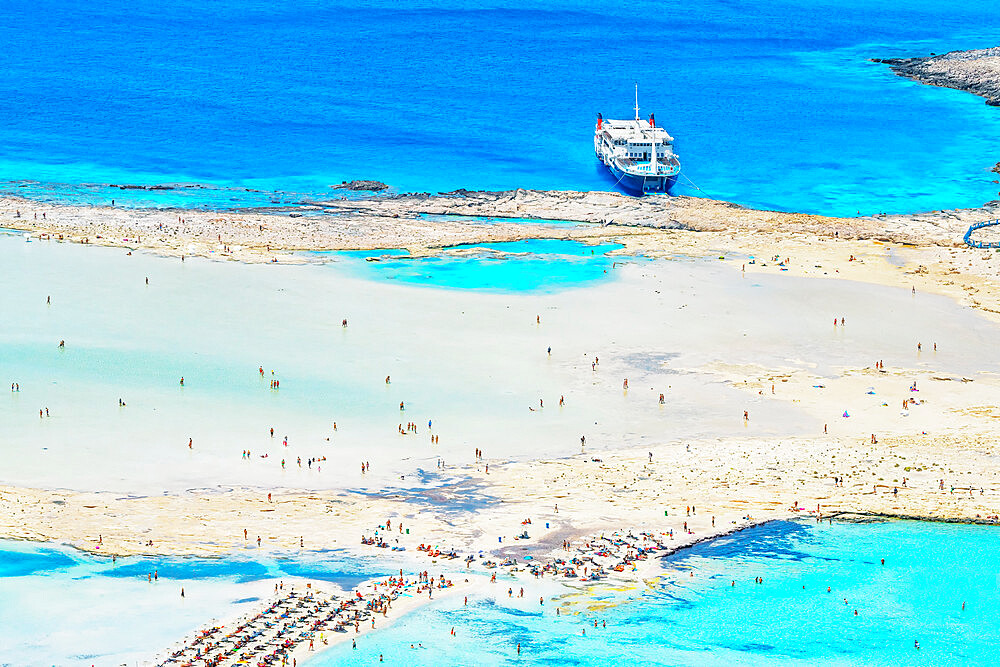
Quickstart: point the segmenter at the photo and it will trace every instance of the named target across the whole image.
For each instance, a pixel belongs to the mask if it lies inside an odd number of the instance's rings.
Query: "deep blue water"
[[[618,118],[631,113],[633,81],[639,83],[641,114],[653,112],[675,137],[686,176],[708,195],[756,205],[839,214],[979,205],[998,193],[987,168],[999,160],[1000,113],[969,94],[908,83],[865,59],[996,45],[1000,15],[993,0],[958,3],[830,0],[739,3],[726,0],[608,3],[557,0],[553,2],[319,2],[275,3],[258,0],[90,2],[40,0],[9,5],[0,26],[0,147],[0,179],[42,181],[21,189],[37,197],[68,196],[75,201],[231,206],[316,197],[343,179],[377,178],[402,191],[517,187],[607,190],[612,185],[593,159],[591,139],[595,112]],[[262,189],[266,193],[120,191],[77,184],[195,182]]]
[[[356,651],[344,645],[316,658],[317,667],[375,662],[382,653],[389,664],[540,665],[607,666],[609,656],[626,656],[629,665],[969,665],[995,665],[1000,659],[1000,581],[992,564],[1000,533],[996,527],[893,522],[868,525],[774,522],[727,537],[713,540],[681,552],[666,561],[663,578],[629,598],[608,590],[595,595],[612,604],[600,609],[577,597],[556,616],[557,600],[549,599],[540,607],[535,582],[498,580],[496,598],[450,599],[422,609],[387,628],[360,640]],[[509,601],[504,593],[523,584],[526,599]],[[424,648],[409,648],[420,641]]]
[[[451,246],[439,255],[409,259],[409,253],[403,250],[349,251],[310,254],[339,259],[338,265],[347,267],[352,273],[364,277],[440,288],[496,291],[549,292],[589,285],[612,278],[615,264],[636,261],[635,256],[625,258],[608,253],[624,246],[614,243],[590,245],[579,241],[562,239],[530,239],[521,241],[472,244]],[[370,257],[381,257],[379,262],[366,261]]]

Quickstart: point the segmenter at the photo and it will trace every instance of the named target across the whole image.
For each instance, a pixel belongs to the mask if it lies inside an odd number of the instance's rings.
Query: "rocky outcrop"
[[[1000,107],[1000,47],[965,51],[956,51],[928,57],[875,59],[871,61],[889,65],[894,73],[925,84],[951,88],[966,91],[985,98],[988,105]]]
[[[343,189],[355,191],[382,191],[388,189],[388,185],[379,181],[371,180],[353,180],[349,182],[342,182],[342,184],[330,186],[334,189]]]

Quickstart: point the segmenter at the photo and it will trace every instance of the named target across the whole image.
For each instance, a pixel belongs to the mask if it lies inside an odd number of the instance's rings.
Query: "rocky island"
[[[1000,107],[1000,47],[983,49],[958,51],[927,57],[874,59],[871,61],[889,65],[894,73],[925,84],[962,90],[985,98],[988,105]]]

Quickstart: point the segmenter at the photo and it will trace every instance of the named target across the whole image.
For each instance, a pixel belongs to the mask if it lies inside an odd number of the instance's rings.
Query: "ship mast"
[[[638,121],[639,119],[639,110],[637,98],[637,83],[635,83],[635,120]]]

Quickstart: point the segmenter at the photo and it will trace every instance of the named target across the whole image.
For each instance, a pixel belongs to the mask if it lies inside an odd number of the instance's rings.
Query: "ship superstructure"
[[[680,163],[673,149],[673,139],[665,129],[656,126],[653,113],[648,120],[640,119],[636,87],[635,119],[629,120],[610,120],[598,115],[594,138],[595,155],[607,167],[614,178],[618,187],[635,194],[654,192],[666,193],[675,182],[680,171]]]

